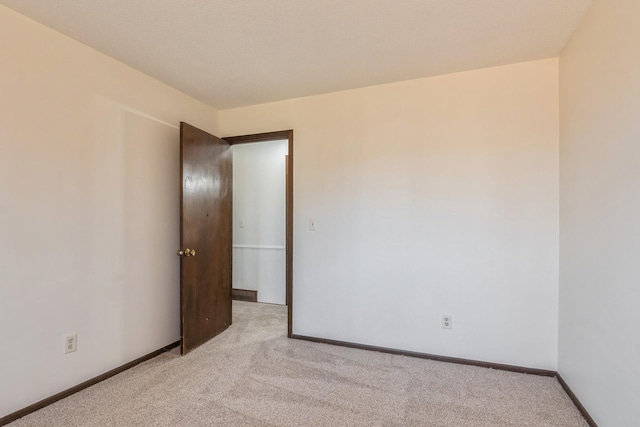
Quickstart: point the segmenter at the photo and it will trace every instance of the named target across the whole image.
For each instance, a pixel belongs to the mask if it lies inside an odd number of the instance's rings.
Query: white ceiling
[[[57,0],[0,0],[5,5],[103,52],[217,108],[223,109],[454,72],[557,56],[595,0]]]

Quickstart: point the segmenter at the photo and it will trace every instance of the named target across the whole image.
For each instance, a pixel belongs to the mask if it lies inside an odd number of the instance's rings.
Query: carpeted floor
[[[234,301],[234,325],[222,334],[185,357],[180,357],[176,349],[12,423],[11,427],[36,426],[454,426],[588,426],[555,379],[333,346],[286,338],[286,307]]]

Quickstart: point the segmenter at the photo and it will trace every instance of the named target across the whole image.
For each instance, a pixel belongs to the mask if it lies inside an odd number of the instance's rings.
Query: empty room
[[[631,427],[640,425],[640,224],[640,3],[636,0],[520,0],[188,1],[0,0],[0,425],[23,426],[343,426],[578,426]],[[255,156],[273,145],[269,176]]]

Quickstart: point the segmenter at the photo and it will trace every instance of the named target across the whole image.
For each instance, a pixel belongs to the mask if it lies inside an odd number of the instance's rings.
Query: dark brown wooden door
[[[181,300],[181,353],[185,354],[222,332],[231,324],[232,188],[232,161],[230,145],[225,141],[185,123],[181,123],[181,252],[181,282],[180,286]]]

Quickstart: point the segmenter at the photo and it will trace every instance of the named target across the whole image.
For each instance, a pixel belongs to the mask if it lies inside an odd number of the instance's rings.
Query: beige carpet
[[[242,302],[234,302],[234,324],[230,329],[184,358],[174,350],[12,423],[11,427],[34,426],[473,426],[582,426],[587,425],[555,379],[359,350],[295,340],[286,339],[286,307]]]

